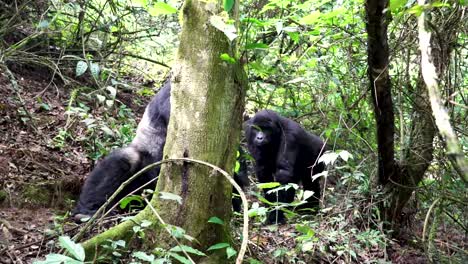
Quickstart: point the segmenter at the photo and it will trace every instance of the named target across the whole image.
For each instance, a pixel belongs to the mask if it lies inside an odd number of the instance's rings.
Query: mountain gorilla
[[[138,125],[136,135],[132,142],[128,146],[114,151],[100,162],[87,178],[81,192],[78,203],[72,212],[74,219],[78,221],[83,218],[91,216],[98,210],[117,189],[126,180],[140,170],[148,165],[162,160],[168,125],[170,114],[170,93],[171,85],[168,79],[163,85],[161,89],[151,101],[146,108],[142,119]],[[156,178],[159,174],[160,169],[159,166],[144,173],[134,180],[122,190],[116,198],[110,203],[109,208],[122,198],[151,180]],[[246,181],[247,174],[239,174],[234,176],[237,183],[243,188]],[[154,189],[155,182],[146,187]],[[240,204],[234,208],[240,208]]]
[[[318,136],[311,134],[306,131],[297,123],[287,118],[282,117],[275,112],[270,110],[263,110],[255,114],[253,118],[246,122],[245,131],[249,151],[256,162],[255,167],[257,178],[261,183],[272,182],[278,182],[283,185],[289,183],[297,183],[301,182],[305,190],[313,191],[314,193],[301,208],[305,209],[318,207],[321,187],[318,180],[312,181],[312,175],[322,172],[324,169],[324,163],[318,163],[318,159],[324,151],[324,143]],[[265,197],[268,201],[273,202],[291,203],[294,199],[295,191],[292,187],[287,190],[281,190],[276,193],[268,193],[268,189],[264,190]],[[279,210],[270,212],[267,221],[270,223],[285,223],[285,218],[283,212]]]

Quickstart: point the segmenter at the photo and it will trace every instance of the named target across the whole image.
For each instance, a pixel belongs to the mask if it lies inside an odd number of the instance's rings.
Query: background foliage
[[[345,150],[353,156],[343,154],[329,157],[329,163],[333,164],[324,180],[327,187],[323,200],[323,211],[313,220],[290,212],[295,221],[292,247],[272,246],[265,254],[260,251],[252,253],[251,263],[286,260],[301,263],[313,260],[355,262],[387,259],[388,246],[396,251],[402,245],[412,245],[433,261],[456,262],[466,258],[467,215],[465,210],[467,198],[466,185],[461,182],[448,160],[443,140],[437,136],[434,141],[434,158],[405,212],[403,237],[399,237],[400,245],[390,240],[379,221],[381,217],[376,203],[384,198],[373,184],[377,174],[375,122],[367,75],[367,38],[363,0],[334,1],[325,0],[292,1],[286,0],[242,0],[240,28],[237,37],[240,47],[239,57],[248,73],[250,86],[247,93],[246,113],[251,115],[260,109],[269,108],[299,122],[308,130],[323,137],[334,151]],[[12,83],[25,74],[39,75],[47,80],[48,86],[33,99],[45,111],[52,111],[43,93],[55,86],[65,94],[63,114],[66,120],[54,129],[54,136],[44,139],[46,146],[69,154],[73,146],[82,147],[87,157],[95,160],[132,139],[139,117],[134,111],[141,111],[158,86],[166,77],[174,58],[180,27],[181,1],[125,0],[33,1],[20,0],[0,2],[0,61],[2,72]],[[396,120],[396,158],[402,160],[407,149],[414,117],[414,101],[420,96],[415,88],[420,80],[419,70],[420,58],[417,39],[417,17],[424,8],[429,9],[433,18],[431,28],[435,33],[460,9],[466,11],[466,1],[433,1],[429,6],[420,6],[413,0],[393,0],[387,10],[392,19],[389,26],[390,70]],[[456,38],[440,87],[446,107],[465,154],[468,150],[467,132],[468,51],[466,13],[462,22],[452,25]],[[41,123],[21,97],[25,88],[12,85],[12,98],[16,101],[23,125],[37,131]],[[251,231],[258,239],[264,231],[259,224],[267,209],[255,202],[249,213],[258,225]]]

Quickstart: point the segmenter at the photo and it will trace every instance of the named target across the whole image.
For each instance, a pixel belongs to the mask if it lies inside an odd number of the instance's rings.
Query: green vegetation
[[[232,54],[222,53],[217,57],[223,63],[231,65],[241,64],[249,77],[244,109],[248,116],[263,108],[272,109],[302,124],[305,129],[323,137],[332,150],[324,158],[329,170],[317,177],[325,184],[320,211],[313,215],[300,214],[280,203],[268,207],[260,189],[277,187],[253,185],[248,189],[250,230],[248,235],[249,247],[243,263],[390,263],[403,257],[412,263],[417,258],[436,263],[462,263],[468,259],[468,247],[466,240],[468,216],[466,211],[468,198],[466,177],[468,80],[468,45],[467,0],[432,1],[422,4],[409,0],[390,0],[381,17],[384,21],[388,63],[382,68],[368,62],[369,53],[375,46],[369,44],[374,37],[366,26],[372,14],[365,8],[371,0],[332,1],[328,0],[289,1],[283,0],[241,0],[238,10],[233,0],[223,0],[224,11],[212,15],[209,26],[222,32],[238,50]],[[91,163],[132,140],[143,109],[174,65],[183,19],[182,1],[130,0],[27,1],[17,0],[0,2],[0,87],[9,93],[6,100],[0,98],[0,114],[9,117],[0,119],[0,132],[10,123],[33,135],[44,152],[56,153],[83,166],[83,159]],[[214,216],[207,225],[232,226],[232,237],[202,250],[184,229],[161,222],[153,223],[139,217],[131,225],[130,242],[110,238],[98,252],[95,259],[108,263],[189,263],[217,251],[227,263],[234,262],[242,240],[242,215],[235,212],[230,224]],[[418,32],[418,18],[426,13],[426,29],[432,32],[431,47],[440,101],[447,114],[456,141],[437,131],[447,131],[435,124],[431,100],[421,70],[420,36]],[[62,236],[55,242],[64,250],[35,263],[86,263],[84,247],[69,236]],[[45,191],[32,184],[23,188],[24,198],[33,204],[44,206],[51,201],[55,192]],[[387,175],[379,169],[390,161],[381,158],[384,149],[377,139],[386,128],[395,130],[387,139],[392,149],[390,164],[395,173]],[[268,209],[284,208],[289,220],[286,226],[263,226]],[[155,225],[179,242],[171,247],[159,246],[152,230]],[[5,204],[13,185],[18,183],[8,178],[0,187],[0,203]],[[28,167],[0,158],[0,165],[19,175],[20,170]],[[23,83],[21,78],[40,79],[46,84],[37,91]],[[47,180],[69,176],[50,168]],[[392,102],[384,112],[379,104],[383,93]],[[299,191],[293,206],[300,204],[310,193]],[[379,115],[387,118],[391,111],[391,121],[379,129]],[[199,40],[200,34],[183,40],[186,46]],[[183,198],[168,192],[164,199],[175,201]],[[457,146],[447,152],[447,141]],[[46,129],[52,130],[52,136],[44,135]],[[50,167],[61,168],[59,160]],[[235,20],[234,12],[239,12],[239,21]],[[18,159],[23,155],[11,155],[12,159]],[[257,180],[252,171],[250,180]],[[293,184],[287,188],[302,188]],[[52,123],[60,115],[60,122]]]

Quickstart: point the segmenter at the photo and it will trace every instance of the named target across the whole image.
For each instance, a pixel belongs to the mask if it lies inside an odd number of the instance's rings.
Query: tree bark
[[[369,75],[370,80],[377,126],[378,158],[379,174],[378,183],[389,195],[389,206],[381,206],[383,218],[393,224],[388,227],[398,229],[399,218],[407,202],[423,177],[433,158],[433,140],[436,132],[428,93],[420,76],[414,95],[411,129],[407,146],[400,146],[405,147],[404,156],[399,165],[394,159],[394,119],[390,77],[388,73],[389,57],[389,52],[387,40],[388,15],[389,11],[383,12],[388,6],[388,1],[372,0],[367,0],[366,5],[367,22],[366,27],[368,34],[368,53]],[[450,58],[451,47],[456,43],[456,32],[452,27],[460,22],[460,11],[450,15],[451,22],[440,23],[445,26],[438,31],[438,52],[432,55],[435,66],[438,70],[437,74],[439,77],[443,75]],[[426,65],[427,61],[421,63]],[[435,45],[436,41],[431,44]]]
[[[210,24],[210,16],[222,13],[222,1],[209,1],[187,0],[182,8],[183,24],[178,52],[172,75],[171,102],[171,113],[163,159],[178,158],[190,158],[208,162],[228,172],[232,172],[235,161],[236,148],[241,128],[247,78],[239,63],[230,64],[220,59],[220,55],[226,53],[235,59],[235,47],[224,34]],[[204,250],[215,244],[223,242],[230,243],[229,224],[231,209],[231,184],[220,174],[205,166],[184,162],[165,163],[162,167],[155,193],[168,192],[182,197],[182,205],[173,200],[164,200],[154,194],[151,203],[165,223],[182,228],[187,234],[196,239],[197,243],[191,244],[184,240],[184,244]],[[147,207],[131,221],[127,221],[85,242],[84,246],[88,257],[92,258],[95,248],[107,239],[122,239],[129,240],[132,236],[132,227],[145,219],[153,222],[151,229],[147,231],[145,244],[139,248],[152,248],[156,245],[168,249],[174,245],[173,239],[157,219],[151,209]],[[212,256],[196,262],[221,263],[226,260],[220,250],[214,250]],[[209,218],[215,216],[223,220],[225,224],[221,225],[208,223]]]
[[[228,64],[220,59],[221,54],[228,53],[231,57],[235,57],[234,51],[227,38],[222,32],[211,26],[209,21],[211,14],[220,14],[222,1],[215,5],[211,2],[199,1],[187,1],[182,9],[184,22],[176,65],[173,72],[173,84],[171,94],[171,116],[164,158],[188,157],[209,162],[231,173],[234,164],[236,152],[234,148],[238,140],[242,122],[242,114],[244,106],[244,89],[246,85],[246,78],[239,65]],[[173,201],[161,200],[153,197],[153,201],[164,220],[168,223],[182,228],[199,242],[197,246],[202,249],[206,249],[211,245],[222,242],[230,242],[228,232],[231,209],[231,186],[221,175],[212,173],[211,169],[202,166],[181,163],[163,166],[157,190],[178,194],[183,198],[183,204],[179,205]],[[156,235],[160,247],[162,241],[168,242],[172,241],[166,232],[159,230]],[[226,222],[224,226],[206,223],[213,215]]]
[[[378,159],[378,184],[385,186],[396,172],[396,163],[394,159],[394,138],[395,130],[393,105],[391,91],[391,84],[388,70],[389,62],[389,50],[387,38],[387,30],[389,18],[388,11],[384,13],[384,11],[388,6],[388,0],[366,0],[366,10],[367,20],[366,27],[368,34],[368,74],[370,82],[370,87],[373,100],[374,111],[377,127]]]

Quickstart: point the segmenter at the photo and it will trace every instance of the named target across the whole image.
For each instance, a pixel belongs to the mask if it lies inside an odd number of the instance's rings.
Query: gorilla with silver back
[[[92,215],[99,209],[124,181],[148,165],[162,160],[164,147],[167,133],[167,128],[170,116],[170,93],[171,85],[169,80],[163,84],[161,89],[150,102],[146,108],[143,116],[137,128],[136,136],[128,146],[114,151],[100,162],[87,178],[81,192],[79,200],[75,208],[72,213],[76,221]],[[159,175],[160,166],[148,171],[141,175],[122,190],[115,200],[111,202],[109,206],[113,205],[121,199],[144,184],[155,178]],[[247,181],[243,178],[248,175],[246,174],[235,175],[235,180],[242,188]],[[155,182],[146,187],[154,190]],[[233,204],[236,210],[241,207],[233,201]]]

